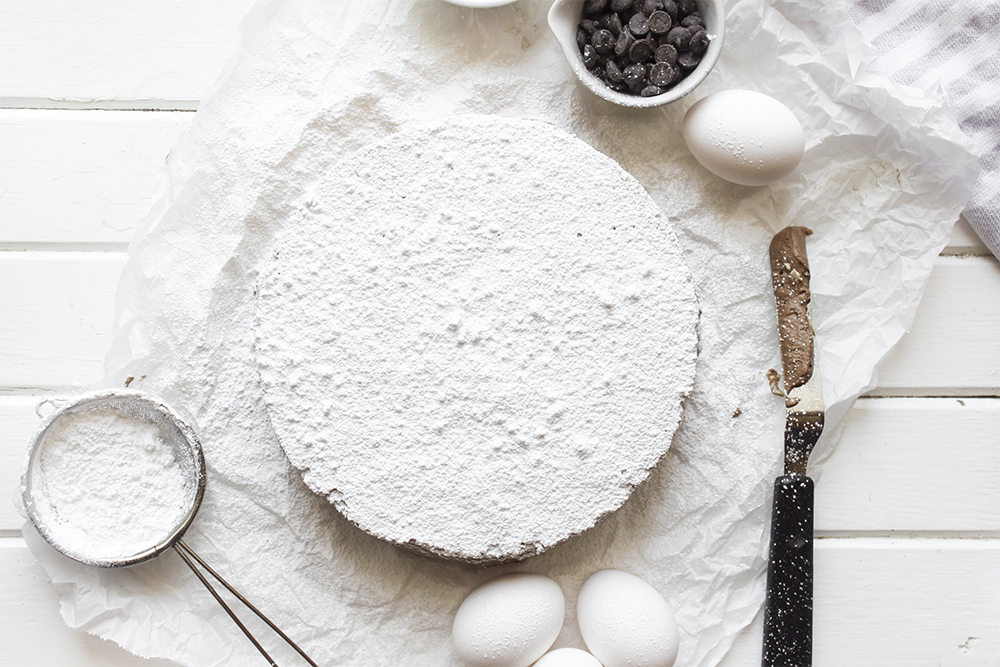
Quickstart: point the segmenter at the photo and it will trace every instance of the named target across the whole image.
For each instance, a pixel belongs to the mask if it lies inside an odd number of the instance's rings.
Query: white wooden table
[[[0,0],[0,582],[0,665],[126,666],[168,664],[135,658],[116,645],[64,627],[53,590],[21,539],[22,520],[12,508],[22,454],[36,423],[34,408],[39,399],[76,393],[102,377],[103,355],[109,346],[116,283],[134,227],[146,209],[165,155],[238,42],[238,25],[254,0],[104,0],[96,5],[67,0]],[[860,400],[817,488],[815,640],[816,667],[1000,666],[1000,265],[961,220],[936,265],[913,326],[882,367],[877,388]],[[740,635],[724,666],[759,665],[759,626]]]

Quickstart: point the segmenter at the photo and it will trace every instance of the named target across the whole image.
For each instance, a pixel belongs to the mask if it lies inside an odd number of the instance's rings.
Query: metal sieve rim
[[[206,478],[204,455],[196,432],[190,422],[161,400],[145,393],[133,390],[103,390],[80,395],[43,418],[31,441],[25,456],[21,478],[21,495],[28,518],[45,541],[57,551],[74,560],[92,566],[106,568],[126,567],[150,560],[174,546],[191,524],[203,500]],[[184,475],[195,477],[195,494],[189,510],[173,528],[156,544],[137,553],[117,558],[97,557],[92,554],[80,553],[60,543],[59,536],[39,513],[33,492],[33,482],[36,460],[48,430],[63,417],[100,406],[116,408],[135,416],[144,412],[157,415],[163,422],[176,428],[191,454],[193,466],[181,465]]]

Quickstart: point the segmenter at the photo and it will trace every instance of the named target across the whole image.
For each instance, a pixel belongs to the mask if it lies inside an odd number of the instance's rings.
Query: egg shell
[[[498,577],[474,589],[460,605],[453,622],[452,641],[458,657],[470,667],[528,667],[548,650],[560,632],[565,614],[565,600],[559,585],[549,577],[528,573],[513,573]]]
[[[589,576],[581,588],[577,603],[577,613],[580,630],[589,651],[606,667],[670,667],[676,660],[679,642],[679,636],[674,615],[664,598],[650,585],[634,575],[618,570],[601,570]]]
[[[727,90],[711,94],[695,103],[686,113],[683,124],[683,137],[690,151],[703,166],[717,176],[738,184],[756,186],[772,183],[791,174],[802,160],[805,143],[803,129],[799,121],[788,107],[768,95],[746,90]]]
[[[539,661],[534,664],[534,667],[602,667],[601,663],[591,654],[585,651],[578,649],[569,647],[557,649],[545,654]]]

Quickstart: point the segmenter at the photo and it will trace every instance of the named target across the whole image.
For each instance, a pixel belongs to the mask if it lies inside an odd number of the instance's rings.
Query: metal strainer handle
[[[220,583],[245,606],[262,620],[306,661],[313,667],[319,666],[290,638],[276,625],[251,603],[182,541],[178,539],[172,547],[240,629],[269,663],[273,667],[279,667],[276,663],[226,602],[222,598],[202,572],[196,567],[195,562],[199,565]]]

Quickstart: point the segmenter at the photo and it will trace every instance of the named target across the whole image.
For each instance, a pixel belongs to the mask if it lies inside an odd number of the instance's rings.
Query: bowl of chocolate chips
[[[575,74],[584,85],[601,98],[626,107],[653,107],[676,101],[691,92],[709,73],[719,57],[723,43],[725,18],[722,0],[556,0],[549,13],[548,22]]]

